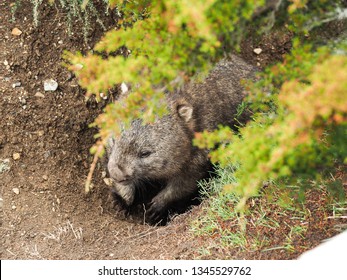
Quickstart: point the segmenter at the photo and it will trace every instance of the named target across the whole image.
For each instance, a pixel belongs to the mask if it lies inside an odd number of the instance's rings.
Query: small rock
[[[42,176],[43,180],[47,181],[48,180],[48,176],[46,175],[44,175]]]
[[[20,154],[18,153],[14,153],[13,156],[14,161],[15,160],[19,160],[20,158]]]
[[[262,49],[260,48],[256,48],[252,51],[256,54],[259,55],[262,51]]]
[[[15,36],[19,36],[23,33],[22,32],[21,30],[17,28],[13,28],[11,34]]]
[[[105,178],[103,179],[104,183],[108,186],[111,186],[112,184],[112,182],[110,178]]]
[[[11,208],[14,210],[16,209],[16,206],[14,205],[13,204]]]
[[[107,174],[106,171],[102,171],[101,174],[102,178],[105,178]]]
[[[0,160],[0,175],[3,172],[10,170],[10,160],[8,159],[3,159],[5,160]]]
[[[5,66],[9,65],[8,61],[6,60],[5,59],[3,63]]]
[[[19,100],[22,105],[25,105],[27,102],[25,98],[24,97],[20,97]]]
[[[21,86],[21,82],[18,81],[18,82],[13,83],[12,86],[13,88],[20,87]]]
[[[63,44],[63,40],[59,40],[58,43],[59,44]]]
[[[38,131],[38,136],[41,137],[44,135],[44,131],[43,130],[39,130],[41,131]]]
[[[0,209],[4,208],[3,207],[3,200],[4,199],[0,198]]]
[[[34,97],[45,98],[45,95],[39,92],[36,92],[35,95],[36,96]]]
[[[19,188],[13,188],[12,190],[15,194],[19,195],[20,191]]]
[[[51,79],[47,79],[49,80],[45,80],[44,83],[44,90],[47,91],[53,91],[57,90],[58,86],[58,84],[55,80]]]

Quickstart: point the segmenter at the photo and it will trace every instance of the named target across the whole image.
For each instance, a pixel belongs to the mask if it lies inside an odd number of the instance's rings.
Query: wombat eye
[[[140,152],[139,155],[140,158],[145,158],[150,156],[151,154],[151,152],[149,151],[142,151],[144,152]]]

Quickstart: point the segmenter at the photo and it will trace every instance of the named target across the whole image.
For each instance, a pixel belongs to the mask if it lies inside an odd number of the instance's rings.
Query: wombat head
[[[114,191],[122,198],[127,205],[131,205],[134,201],[136,186],[146,182],[154,181],[167,180],[180,173],[185,164],[189,161],[192,147],[191,143],[193,135],[192,131],[193,123],[192,115],[193,111],[192,106],[187,102],[182,100],[171,105],[170,114],[163,117],[151,124],[143,124],[141,120],[137,120],[133,121],[129,129],[125,130],[119,137],[110,138],[108,150],[109,150],[107,169],[113,182]]]

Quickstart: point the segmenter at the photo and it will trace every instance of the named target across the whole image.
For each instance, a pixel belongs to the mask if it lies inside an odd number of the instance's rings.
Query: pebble
[[[0,175],[3,172],[10,170],[10,164],[9,166],[10,160],[8,159],[3,159],[5,160],[0,160]]]
[[[15,160],[19,160],[20,158],[20,154],[18,153],[14,153],[13,156],[14,161]]]
[[[20,97],[19,100],[22,105],[25,105],[27,102],[25,98],[24,97]]]
[[[256,48],[252,51],[256,54],[259,55],[262,51],[262,49],[260,48]]]
[[[35,95],[36,96],[34,97],[45,98],[45,95],[39,92],[36,92]]]
[[[12,86],[13,88],[20,87],[21,86],[21,82],[18,81],[18,82],[13,83]]]
[[[55,80],[51,79],[47,79],[49,80],[45,80],[44,83],[44,90],[47,91],[56,91],[58,87],[58,83]]]
[[[16,209],[16,206],[14,205],[13,204],[11,208],[14,210]]]
[[[13,27],[11,34],[15,36],[20,36],[22,33],[23,32],[19,29],[15,27],[14,29]]]
[[[47,181],[48,180],[48,176],[46,175],[44,175],[42,176],[43,180]]]
[[[103,179],[104,183],[108,186],[111,186],[112,184],[112,182],[110,178],[105,178]]]
[[[15,194],[19,195],[20,191],[19,188],[13,188],[12,190]]]
[[[4,199],[0,198],[0,209],[4,208],[3,207],[3,200]]]
[[[3,62],[5,66],[9,65],[8,61],[7,60],[3,60],[5,61]]]

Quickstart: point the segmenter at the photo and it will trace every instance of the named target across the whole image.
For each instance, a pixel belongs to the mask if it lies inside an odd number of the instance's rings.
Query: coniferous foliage
[[[174,1],[168,0],[144,1],[115,1],[109,0],[110,9],[119,9],[121,16],[117,29],[108,32],[95,48],[97,52],[86,55],[66,53],[65,57],[80,80],[80,84],[87,89],[87,95],[95,94],[97,98],[113,86],[125,82],[135,85],[127,98],[120,102],[108,105],[104,113],[97,118],[94,124],[100,128],[99,139],[93,150],[100,152],[110,134],[118,134],[123,124],[128,124],[135,118],[141,118],[146,122],[150,122],[166,113],[163,101],[164,91],[173,91],[198,72],[205,72],[227,51],[238,50],[245,36],[259,36],[263,33],[281,28],[291,32],[293,38],[291,52],[285,56],[284,60],[264,70],[257,82],[246,82],[249,93],[248,101],[254,112],[254,118],[236,134],[228,128],[222,127],[214,132],[206,132],[196,135],[195,144],[202,148],[210,148],[211,160],[226,166],[233,164],[239,166],[235,172],[236,182],[230,185],[228,190],[236,191],[242,198],[239,206],[244,206],[248,198],[256,194],[265,181],[276,179],[285,179],[295,184],[303,180],[324,178],[330,169],[337,165],[346,164],[347,90],[347,68],[345,34],[322,37],[321,33],[337,26],[346,26],[346,1],[321,0],[317,1],[300,0],[296,1],[226,1],[220,0],[198,1]],[[111,54],[126,49],[126,54],[115,56]]]

